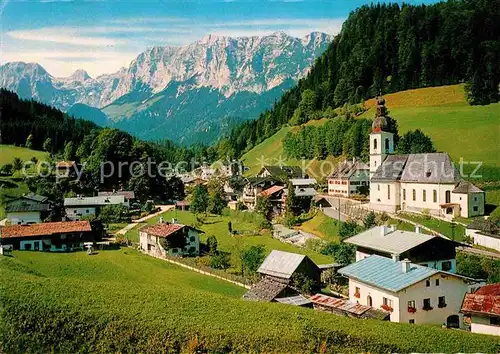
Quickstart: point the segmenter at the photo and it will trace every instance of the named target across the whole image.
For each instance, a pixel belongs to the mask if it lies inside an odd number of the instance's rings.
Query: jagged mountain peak
[[[67,78],[70,79],[77,81],[83,82],[89,79],[91,79],[91,77],[87,72],[86,70],[82,69],[78,69],[72,74]]]

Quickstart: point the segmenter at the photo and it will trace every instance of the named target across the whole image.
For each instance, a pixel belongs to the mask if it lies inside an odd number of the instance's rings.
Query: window
[[[88,208],[86,211],[86,214],[90,214],[88,213],[90,212]]]
[[[430,287],[430,280],[426,280],[426,287]]]
[[[438,306],[439,308],[443,308],[446,307],[446,303],[445,296],[440,296],[438,299]]]
[[[77,211],[75,208],[73,211],[76,215]]]
[[[374,167],[377,167],[377,161],[374,161]]]
[[[436,203],[437,203],[437,190],[433,190],[433,202]]]
[[[402,194],[403,197],[403,200],[406,200],[406,190],[404,189],[403,188],[402,192],[403,196]]]
[[[393,302],[392,300],[384,297],[383,300],[383,305],[388,306],[392,308]]]
[[[440,285],[440,280],[438,279],[435,280],[435,285],[438,286]]]
[[[451,261],[446,261],[442,262],[442,270],[445,271],[450,271],[452,267],[452,265]]]
[[[450,192],[449,190],[445,192],[445,203],[450,203],[451,201],[451,190]]]
[[[24,245],[24,249],[27,250],[31,250],[32,245],[29,243],[28,243]]]
[[[375,151],[378,147],[377,139],[374,139],[373,144],[373,148]]]
[[[355,287],[355,290],[354,297],[359,298],[360,298],[360,289],[359,287]]]
[[[490,317],[490,325],[496,326],[500,326],[500,318],[498,317]]]
[[[387,197],[389,201],[391,197],[390,190],[390,185],[388,185],[387,188]]]
[[[409,324],[415,324],[415,320],[414,319],[410,319],[409,322]]]
[[[147,250],[150,251],[152,250],[152,245],[150,244],[147,245]]]
[[[414,188],[412,191],[412,200],[415,201],[416,201],[416,191]]]
[[[411,308],[415,308],[416,306],[415,301],[413,300],[409,301],[408,302],[408,307]]]
[[[428,298],[423,300],[423,310],[432,310],[431,303],[430,299]]]
[[[172,253],[177,253],[178,251],[178,249],[177,248],[173,248],[172,251]]]
[[[474,200],[475,201],[477,201],[477,197],[475,195]]]
[[[474,212],[477,212],[478,210],[478,206],[474,206],[473,209]]]
[[[385,149],[386,153],[388,153],[390,149],[390,143],[388,138],[386,138],[385,141]]]
[[[192,236],[189,238],[190,242],[194,242],[195,240],[195,236]]]
[[[423,190],[422,192],[422,196],[423,202],[426,202],[426,190]]]
[[[377,188],[377,190],[380,191],[380,185],[378,183]]]

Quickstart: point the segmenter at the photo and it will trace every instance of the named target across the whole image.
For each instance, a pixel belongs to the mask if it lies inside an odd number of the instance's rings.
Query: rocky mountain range
[[[82,69],[65,78],[52,77],[41,65],[34,63],[12,62],[0,66],[0,86],[13,91],[23,98],[31,98],[54,106],[76,116],[94,121],[98,124],[117,127],[145,139],[169,139],[183,143],[212,142],[233,124],[242,120],[255,118],[264,110],[271,107],[274,101],[287,89],[293,86],[299,78],[305,75],[314,61],[327,47],[333,38],[328,34],[313,32],[303,38],[292,37],[282,32],[277,32],[267,36],[243,37],[237,38],[209,35],[191,44],[177,47],[167,46],[149,48],[134,59],[128,68],[122,68],[118,72],[92,78]]]

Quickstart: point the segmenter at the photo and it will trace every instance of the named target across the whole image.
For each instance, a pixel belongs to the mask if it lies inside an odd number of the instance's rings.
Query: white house
[[[445,323],[448,327],[459,328],[463,327],[463,320],[460,311],[463,297],[468,292],[476,280],[412,263],[408,260],[398,261],[376,255],[372,255],[364,259],[340,269],[338,272],[349,279],[349,298],[351,302],[389,311],[391,322],[444,325]]]
[[[327,179],[328,181],[328,194],[334,196],[339,196],[348,198],[353,194],[362,192],[363,187],[368,188],[369,184],[370,170],[369,166],[358,159],[344,160],[332,173]]]
[[[397,260],[409,259],[413,263],[452,273],[456,273],[456,247],[462,245],[458,243],[443,237],[421,233],[418,227],[415,232],[397,230],[393,227],[383,226],[377,226],[358,234],[343,241],[346,243],[356,245],[356,262],[375,254]]]
[[[40,223],[48,213],[50,205],[47,197],[33,194],[28,194],[18,198],[7,202],[5,209],[6,217],[10,224],[16,224],[20,225],[29,224]]]
[[[94,234],[91,226],[88,221],[72,221],[68,222],[52,222],[27,225],[13,225],[0,227],[0,243],[3,245],[10,245],[13,249],[31,251],[68,251],[78,249],[82,249],[85,241],[94,241]]]
[[[102,208],[109,205],[122,205],[128,208],[130,206],[129,201],[124,195],[112,195],[108,196],[86,197],[79,196],[74,198],[64,198],[64,204],[66,215],[69,219],[74,220],[79,220],[83,216],[88,216],[93,215],[97,216]]]
[[[468,217],[483,215],[485,199],[484,192],[469,182],[462,179],[447,153],[431,153],[400,155],[394,155],[394,134],[389,131],[388,121],[385,115],[386,111],[384,98],[378,98],[377,114],[373,122],[370,137],[370,205],[372,209],[394,213],[398,211],[406,211],[420,213],[425,212],[450,219],[457,216]]]
[[[146,253],[156,257],[160,257],[165,255],[174,256],[195,256],[199,255],[200,249],[200,235],[203,231],[182,224],[161,222],[157,224],[146,226],[140,229],[140,248]]]
[[[463,301],[461,312],[466,315],[472,332],[476,333],[480,333],[500,336],[500,284],[491,284],[482,287],[473,293],[466,294]]]

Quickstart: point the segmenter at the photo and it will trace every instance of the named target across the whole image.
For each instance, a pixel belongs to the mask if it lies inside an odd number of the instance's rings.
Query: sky
[[[354,9],[373,0],[166,0],[21,0],[0,0],[0,64],[13,61],[38,62],[51,74],[56,77],[68,76],[78,69],[84,69],[93,77],[118,71],[122,67],[127,67],[134,58],[148,47],[169,45],[176,46],[190,44],[209,34],[238,37],[270,34],[277,31],[283,31],[295,37],[302,37],[314,30],[336,35],[340,30],[342,23]],[[405,0],[406,3],[432,3],[436,0]]]

